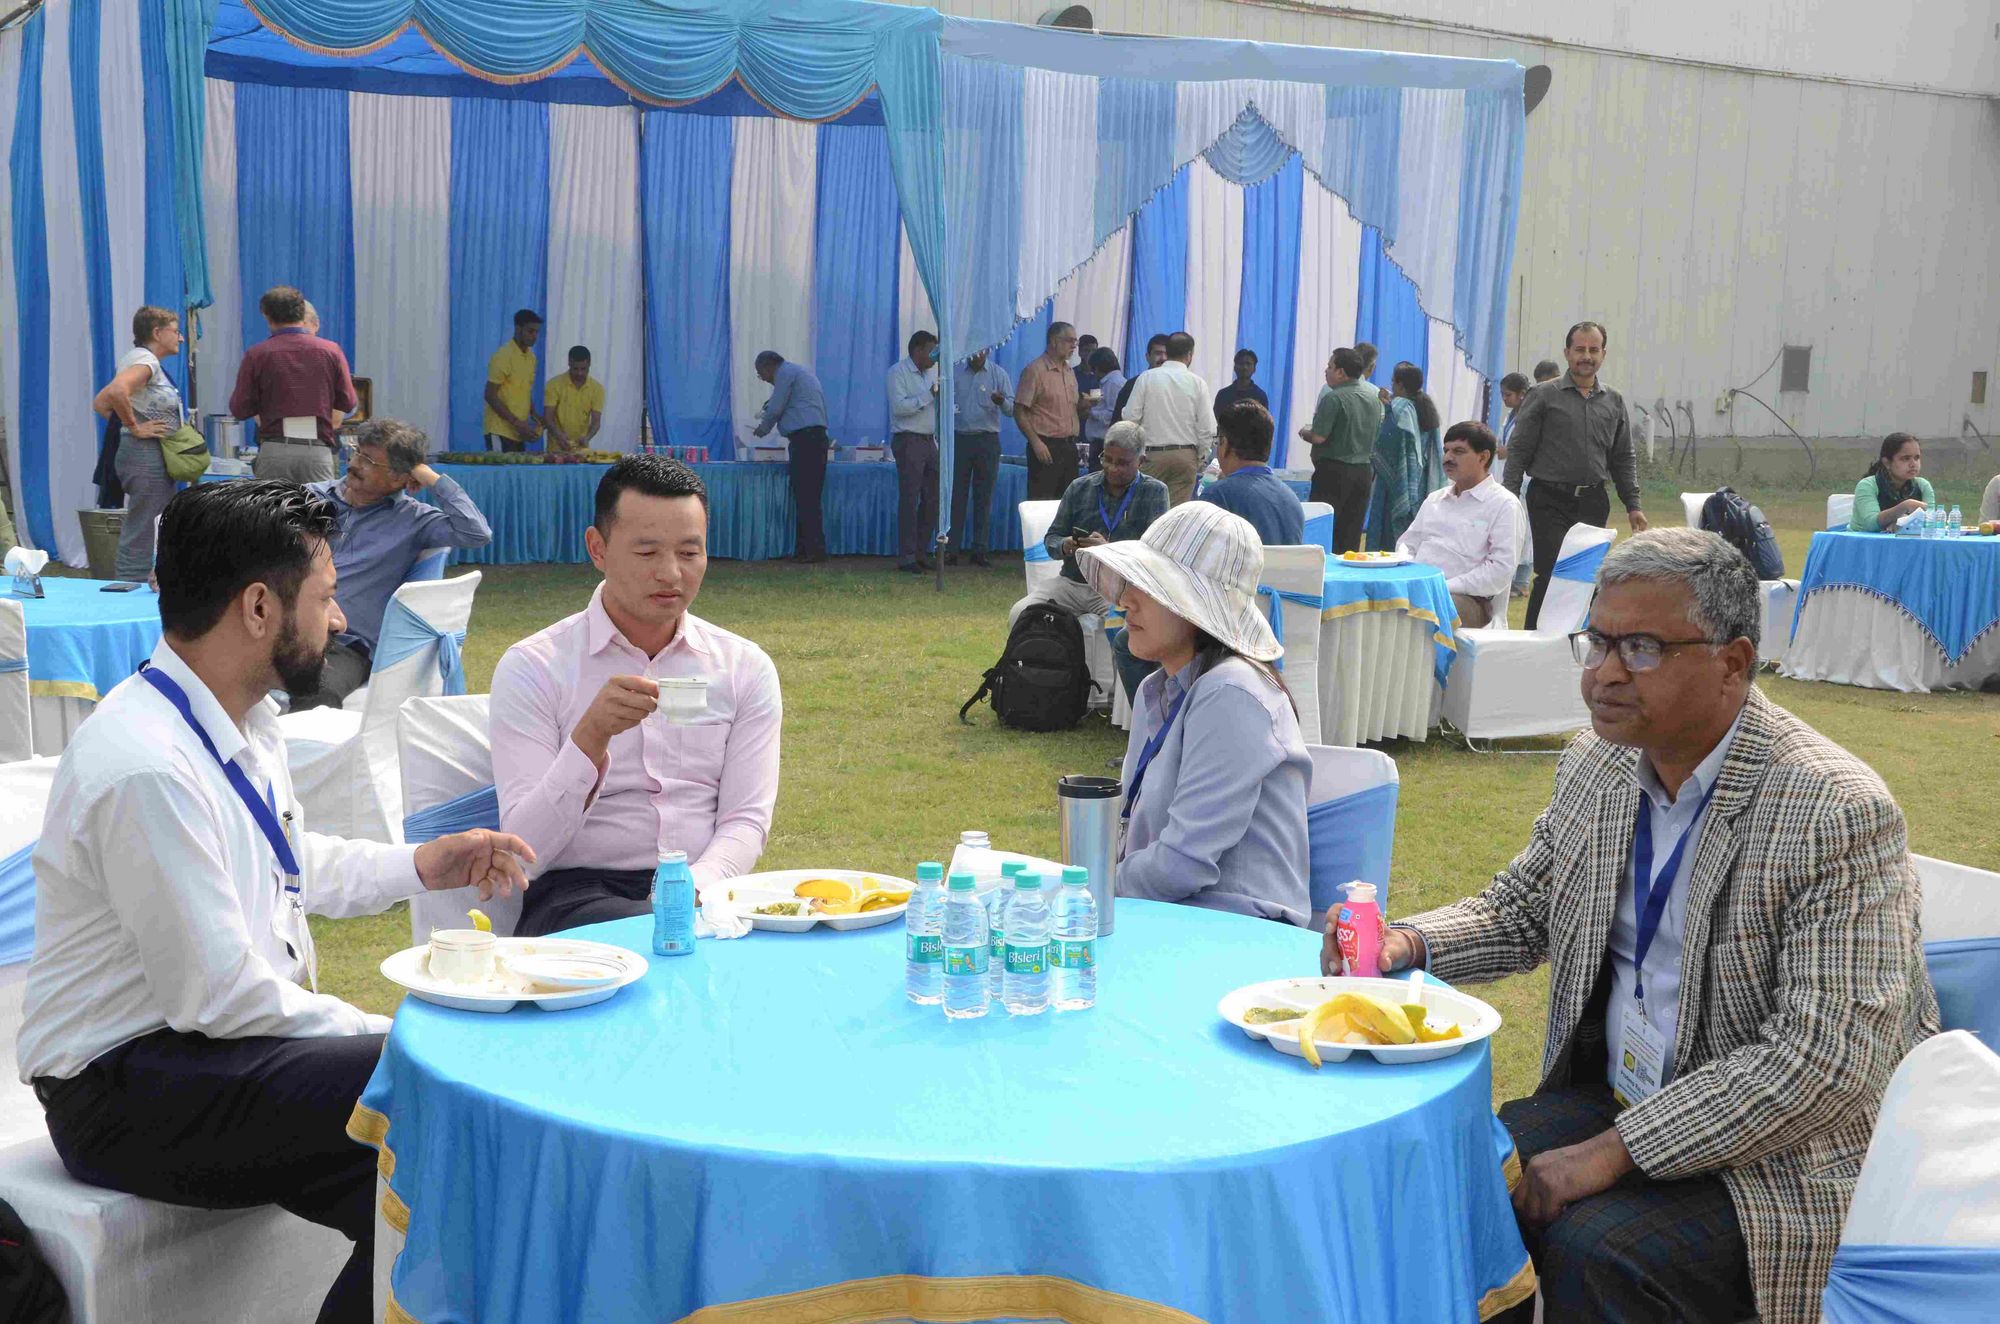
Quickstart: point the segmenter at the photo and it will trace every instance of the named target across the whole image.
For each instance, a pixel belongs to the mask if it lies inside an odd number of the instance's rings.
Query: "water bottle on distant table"
[[[1093,1007],[1096,999],[1096,967],[1097,905],[1089,887],[1089,870],[1071,865],[1062,871],[1062,888],[1055,901],[1050,956],[1054,984],[1053,1005],[1059,1012]]]
[[[1002,864],[1000,883],[992,889],[986,900],[989,918],[989,994],[993,1000],[1003,1000],[1003,979],[1006,963],[1005,910],[1014,887],[1015,879],[1027,868],[1023,862],[1009,861]]]
[[[1946,533],[1948,537],[1956,538],[1962,536],[1963,530],[1963,519],[1961,507],[1953,504],[1948,513],[1946,527]]]
[[[987,910],[978,897],[975,876],[969,872],[951,873],[942,917],[944,1012],[951,1020],[986,1016],[989,1002],[988,975],[990,941]]]
[[[695,948],[694,920],[696,907],[695,888],[684,851],[670,850],[661,852],[653,879],[652,904],[655,924],[653,945],[656,955],[671,956],[691,954]]]
[[[906,995],[911,1002],[923,1005],[935,1005],[943,1000],[943,955],[941,929],[944,903],[942,863],[927,862],[918,864],[917,887],[906,906]]]
[[[1015,878],[1013,894],[1006,907],[1006,968],[1003,979],[1003,1003],[1012,1015],[1036,1015],[1047,1011],[1049,1002],[1048,946],[1050,935],[1049,910],[1041,889],[1041,876],[1024,871]]]

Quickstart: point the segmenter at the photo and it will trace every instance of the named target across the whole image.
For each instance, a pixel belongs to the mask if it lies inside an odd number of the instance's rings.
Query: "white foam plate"
[[[849,882],[865,890],[869,885],[864,879],[873,879],[876,884],[914,892],[915,883],[884,873],[837,869],[803,869],[767,872],[739,877],[728,884],[736,910],[757,929],[780,932],[802,932],[821,925],[840,931],[868,928],[902,919],[908,903],[860,914],[844,915],[809,914],[795,917],[752,914],[754,907],[774,901],[797,900],[794,890],[799,883],[816,878],[832,878]]]
[[[417,997],[441,1006],[486,1013],[505,1013],[523,1002],[532,1002],[543,1010],[558,1011],[602,1002],[646,973],[649,963],[638,953],[608,944],[577,939],[497,937],[496,963],[504,969],[485,985],[470,986],[433,979],[428,968],[428,943],[399,952],[381,962],[381,974]],[[614,981],[581,988],[563,989],[510,976],[504,970],[509,957],[575,958],[613,963],[621,969]]]
[[[1268,981],[1239,988],[1224,996],[1217,1005],[1218,1015],[1253,1039],[1263,1040],[1287,1055],[1303,1057],[1295,1020],[1267,1025],[1249,1025],[1242,1017],[1252,1007],[1293,1007],[1305,1012],[1344,991],[1364,991],[1399,1005],[1415,1000],[1426,1007],[1430,1020],[1440,1025],[1458,1023],[1462,1038],[1438,1043],[1401,1045],[1360,1045],[1319,1041],[1316,1047],[1325,1063],[1343,1062],[1354,1053],[1365,1053],[1386,1064],[1422,1062],[1448,1057],[1495,1034],[1503,1022],[1497,1010],[1481,1000],[1433,982],[1414,986],[1406,979],[1320,977]]]
[[[1326,564],[1330,567],[1340,567],[1356,569],[1414,564],[1414,557],[1400,552],[1393,553],[1372,554],[1365,560],[1353,561],[1344,559],[1339,553],[1328,553]]]

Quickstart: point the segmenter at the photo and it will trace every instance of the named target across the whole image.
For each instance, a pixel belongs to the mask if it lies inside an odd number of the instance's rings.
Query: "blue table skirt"
[[[679,1320],[700,1309],[758,1302],[757,1319],[1039,1318],[1265,1324],[1271,1321],[1476,1320],[1528,1295],[1533,1281],[1508,1199],[1505,1134],[1492,1116],[1487,1045],[1432,1063],[1388,1068],[1361,1057],[1316,1072],[1219,1020],[1215,1001],[1242,983],[1317,972],[1317,935],[1245,916],[1121,899],[1118,932],[1101,946],[1100,1004],[1085,1012],[955,1023],[904,1000],[902,926],[702,942],[690,958],[653,958],[649,974],[602,1005],[566,1012],[461,1013],[406,999],[349,1132],[382,1148],[389,1220],[408,1229],[390,1278],[396,1305],[419,1321]],[[580,935],[650,952],[647,919],[586,927]]]
[[[439,465],[467,491],[495,531],[488,547],[456,553],[455,561],[474,564],[581,563],[588,560],[582,535],[593,519],[595,490],[608,467],[600,465]],[[711,557],[756,560],[788,557],[795,551],[795,509],[790,491],[789,464],[738,462],[694,464],[708,488],[710,507],[709,545]],[[828,550],[833,555],[895,555],[897,551],[898,501],[895,466],[888,462],[828,464],[822,504]],[[1026,497],[1026,469],[1004,464],[998,470],[991,548],[1000,551],[1021,549],[1017,503]]]
[[[156,592],[144,586],[122,593],[102,592],[105,581],[43,576],[43,599],[20,599],[26,620],[31,695],[96,701],[129,676],[150,657],[162,636]]]
[[[2000,623],[2000,538],[1921,539],[1882,533],[1823,531],[1814,533],[1800,583],[1792,632],[1814,593],[1844,587],[1868,593],[1898,608],[1921,628],[1952,666],[1961,661],[1982,637]]]
[[[1442,571],[1422,564],[1374,565],[1341,561],[1337,556],[1328,556],[1323,589],[1322,619],[1332,619],[1367,611],[1401,611],[1433,626],[1434,666],[1437,684],[1444,685],[1456,654],[1455,630],[1459,619]]]

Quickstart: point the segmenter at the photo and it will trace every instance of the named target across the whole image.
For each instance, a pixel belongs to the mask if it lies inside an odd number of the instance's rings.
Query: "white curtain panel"
[[[1333,349],[1353,342],[1358,301],[1362,225],[1350,214],[1346,202],[1308,174],[1301,190],[1300,260],[1290,417],[1277,419],[1275,463],[1300,467],[1310,463],[1303,444],[1296,441],[1296,431],[1310,422],[1325,380],[1325,366]]]
[[[1192,369],[1216,390],[1231,379],[1240,302],[1243,255],[1244,190],[1228,183],[1200,158],[1190,165],[1188,212],[1187,287],[1187,330],[1197,341]],[[1147,329],[1148,335],[1182,328]]]
[[[1449,320],[1453,316],[1464,139],[1464,92],[1430,89],[1404,89],[1402,96],[1398,182],[1398,236],[1389,251],[1417,287],[1421,304],[1428,314]]]
[[[933,308],[916,267],[906,231],[899,227],[898,322],[898,353],[916,331],[925,329],[937,335],[938,325]],[[886,391],[886,374],[891,364],[883,364],[883,375]]]
[[[1447,322],[1432,318],[1429,323],[1428,360],[1426,387],[1439,409],[1446,427],[1458,421],[1479,419],[1485,380],[1472,369],[1455,343],[1453,327]]]
[[[57,554],[71,566],[87,564],[77,510],[96,507],[93,479],[101,424],[90,402],[101,383],[93,380],[89,306],[75,141],[70,56],[70,0],[52,0],[43,11],[45,41],[42,80],[42,139],[49,292],[49,357],[46,383],[25,383],[27,390],[42,386],[48,393],[48,452],[51,512],[57,533]]]
[[[1092,255],[1095,244],[1098,79],[1031,68],[1024,71],[1022,100],[1023,142],[1021,225],[1016,316],[1028,319],[1056,291],[1059,284]]]
[[[119,353],[128,345],[129,318],[143,302],[147,200],[145,190],[145,145],[139,7],[141,0],[102,0],[100,15],[99,87],[112,301],[112,314]],[[214,412],[220,405],[204,390],[198,395],[205,411]]]
[[[1130,305],[1132,224],[1128,222],[1057,290],[1053,305],[1053,320],[1070,322],[1080,334],[1091,334],[1122,357]]]
[[[1323,152],[1326,93],[1322,86],[1278,81],[1237,79],[1208,82],[1179,82],[1176,92],[1176,162],[1187,162],[1208,148],[1237,121],[1244,109],[1254,106],[1262,118],[1276,130],[1280,137],[1309,162],[1318,162]]]
[[[350,170],[354,242],[355,372],[372,380],[375,415],[403,420],[425,430],[434,452],[450,450],[449,401],[450,349],[449,250],[451,107],[449,98],[349,94]]]
[[[13,179],[11,170],[0,170],[0,292],[0,350],[0,411],[4,411],[7,473],[12,490],[4,494],[14,515],[18,538],[25,542],[31,537],[21,516],[23,505],[21,497],[18,422],[21,393],[18,303],[11,293],[15,290],[13,248],[12,201]],[[0,98],[0,145],[13,143],[18,97],[12,93],[18,88],[23,36],[19,26],[0,34]]]
[[[199,313],[200,337],[196,357],[198,398],[205,413],[212,415],[226,414],[242,352],[235,115],[236,84],[209,78],[205,82],[206,120],[203,189],[209,267],[213,304]],[[366,273],[357,266],[357,278],[366,280]]]
[[[603,422],[595,447],[630,451],[637,444],[643,397],[642,281],[638,191],[638,113],[634,108],[555,104],[549,108],[550,203],[548,257],[548,303],[544,358],[550,380],[566,371],[568,347],[581,343],[592,352],[592,373],[606,390]]]
[[[812,363],[813,260],[816,225],[816,175],[817,125],[772,117],[736,119],[731,197],[731,290],[733,403],[738,433],[754,422],[770,392],[753,370],[755,354],[768,348],[795,362]]]

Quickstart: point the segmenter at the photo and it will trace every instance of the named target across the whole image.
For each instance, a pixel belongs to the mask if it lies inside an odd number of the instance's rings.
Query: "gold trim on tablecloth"
[[[88,682],[53,680],[37,680],[30,677],[29,690],[31,697],[44,697],[64,699],[76,699],[94,703],[100,700],[100,693],[93,684]]]
[[[859,1324],[915,1317],[944,1324],[1010,1317],[1058,1319],[1074,1324],[1202,1324],[1197,1317],[1173,1308],[1046,1275],[1002,1275],[944,1278],[915,1275],[888,1275],[740,1302],[706,1306],[682,1318],[679,1324]]]
[[[1479,1317],[1483,1322],[1531,1298],[1537,1288],[1537,1278],[1531,1258],[1524,1261],[1520,1270],[1504,1285],[1486,1293],[1479,1303]]]

